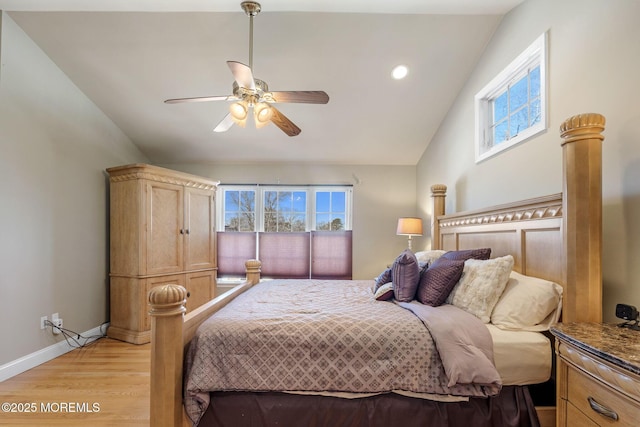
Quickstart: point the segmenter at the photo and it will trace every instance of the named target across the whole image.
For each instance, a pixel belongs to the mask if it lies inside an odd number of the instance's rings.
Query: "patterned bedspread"
[[[186,364],[185,405],[190,418],[196,423],[209,405],[209,391],[289,391],[375,393],[399,391],[460,396],[487,396],[499,393],[500,384],[451,384],[431,334],[416,313],[391,302],[374,300],[371,281],[297,280],[276,280],[262,282],[244,293],[201,325],[189,348]],[[450,329],[464,331],[465,325]]]

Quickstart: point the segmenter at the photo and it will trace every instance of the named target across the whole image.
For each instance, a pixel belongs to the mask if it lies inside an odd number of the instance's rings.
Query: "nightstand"
[[[583,323],[570,323],[554,325],[550,330],[556,339],[557,373],[556,371],[557,390],[556,427],[635,426],[640,425],[640,332],[619,327],[615,324]]]

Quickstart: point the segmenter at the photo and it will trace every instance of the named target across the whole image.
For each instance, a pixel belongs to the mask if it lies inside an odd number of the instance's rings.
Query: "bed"
[[[602,316],[601,287],[601,146],[604,118],[597,114],[581,114],[565,121],[561,127],[563,158],[563,193],[469,212],[444,215],[446,186],[432,185],[432,250],[457,251],[472,248],[492,248],[492,258],[511,257],[514,271],[560,284],[563,289],[563,321],[600,321]],[[479,425],[496,425],[496,417],[507,425],[554,425],[554,407],[538,407],[532,410],[526,386],[519,386],[516,378],[513,386],[503,386],[497,395],[491,388],[492,382],[482,384],[477,388],[490,391],[485,396],[458,401],[429,400],[393,393],[385,393],[356,398],[285,393],[281,390],[252,392],[222,391],[209,394],[219,412],[206,411],[202,416],[201,425],[211,421],[213,425],[275,425],[284,416],[297,421],[288,425],[452,425],[472,419]],[[183,287],[171,285],[153,288],[149,295],[152,322],[151,345],[151,426],[190,425],[183,406],[183,382],[190,382],[182,376],[185,354],[199,327],[216,312],[225,313],[224,307],[237,298],[247,298],[264,286],[260,281],[260,263],[256,260],[248,260],[246,282],[186,315],[184,307],[186,292]],[[502,331],[490,331],[494,343],[514,341]],[[504,372],[511,357],[500,357],[500,347],[496,344],[496,363]],[[439,424],[430,423],[436,414],[446,420]],[[524,411],[511,412],[510,406],[524,406]],[[518,366],[511,366],[514,377],[518,376]],[[444,394],[458,396],[457,391],[445,390]],[[191,355],[187,354],[187,366],[192,362]],[[265,418],[275,413],[276,420]],[[523,345],[533,345],[525,339]],[[508,419],[514,415],[522,419]],[[380,304],[395,304],[375,301]]]

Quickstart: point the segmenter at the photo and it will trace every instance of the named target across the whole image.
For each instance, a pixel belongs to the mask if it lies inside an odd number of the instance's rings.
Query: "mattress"
[[[494,361],[504,385],[525,385],[543,383],[550,378],[552,366],[552,350],[550,340],[540,332],[516,331],[509,331],[500,329],[494,325],[488,324],[487,326],[492,336],[494,344]]]
[[[504,386],[527,385],[545,383],[551,376],[553,354],[549,338],[539,332],[519,331],[511,331],[503,330],[492,324],[486,324],[494,342],[494,360],[496,368],[502,379]],[[411,393],[400,391],[394,391],[394,393],[411,397],[446,402],[467,401],[468,398],[456,396],[436,395],[425,393]],[[375,395],[377,393],[352,393],[318,392],[310,393],[288,392],[292,394],[307,394],[345,398],[361,398]]]

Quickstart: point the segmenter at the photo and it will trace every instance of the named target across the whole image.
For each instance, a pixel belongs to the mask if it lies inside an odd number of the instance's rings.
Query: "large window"
[[[240,277],[244,275],[244,260],[255,258],[262,260],[262,273],[264,277],[317,278],[351,278],[351,218],[352,186],[276,186],[220,185],[218,191],[218,277]]]
[[[477,94],[475,98],[476,107],[476,163],[481,161],[534,136],[546,129],[546,34],[543,34],[504,70]]]

